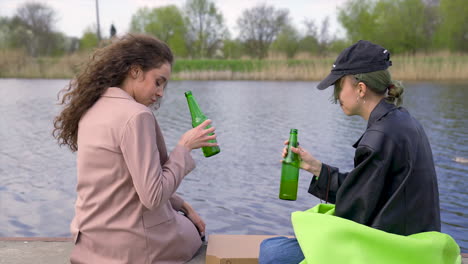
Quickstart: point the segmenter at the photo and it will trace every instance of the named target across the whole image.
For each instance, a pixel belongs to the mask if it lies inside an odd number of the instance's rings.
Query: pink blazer
[[[196,166],[188,148],[178,145],[168,157],[162,133],[152,112],[145,106],[136,102],[132,97],[120,88],[110,87],[79,121],[78,136],[77,169],[77,198],[75,206],[75,216],[71,224],[71,230],[75,243],[70,258],[71,263],[96,263],[100,264],[111,263],[184,263],[190,260],[201,246],[201,240],[197,230],[190,220],[177,212],[183,204],[183,199],[174,193],[184,177]]]

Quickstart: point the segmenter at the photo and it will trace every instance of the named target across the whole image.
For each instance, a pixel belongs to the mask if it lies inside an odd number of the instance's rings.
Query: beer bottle
[[[186,91],[185,94],[190,112],[191,113],[192,123],[192,127],[195,127],[199,125],[204,122],[207,118],[203,113],[200,108],[198,104],[193,96],[191,91]],[[217,146],[213,147],[202,147],[202,151],[205,157],[210,157],[215,155],[219,153],[221,149]],[[216,143],[216,140],[209,140],[208,142],[212,143]],[[207,129],[211,127],[211,125],[209,125],[204,129]],[[212,135],[215,133],[212,133],[208,135]]]
[[[290,132],[289,143],[287,149],[287,154],[282,163],[281,181],[280,185],[279,198],[285,200],[296,200],[297,196],[298,184],[299,171],[300,163],[299,155],[291,151],[291,147],[297,147],[298,145],[297,135],[298,131],[297,129],[291,129]]]

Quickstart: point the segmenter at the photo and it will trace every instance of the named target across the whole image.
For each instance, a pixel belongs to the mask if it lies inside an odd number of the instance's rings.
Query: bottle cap
[[[192,95],[192,92],[190,91],[186,91],[185,94],[185,96]]]
[[[291,135],[292,133],[297,134],[298,133],[298,129],[291,129],[290,131]]]

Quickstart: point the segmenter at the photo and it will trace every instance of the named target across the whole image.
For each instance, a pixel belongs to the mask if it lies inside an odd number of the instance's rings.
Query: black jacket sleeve
[[[319,177],[313,177],[311,184],[310,184],[308,192],[313,195],[322,200],[332,203],[336,203],[336,194],[339,188],[344,180],[348,174],[348,172],[344,173],[340,173],[338,168],[322,163],[321,171]]]
[[[325,164],[323,165],[321,173],[318,179],[313,179],[308,192],[322,199],[325,199],[327,187],[329,186],[328,200],[333,203],[336,203],[336,215],[342,217],[364,224],[369,224],[369,221],[375,217],[376,209],[380,207],[381,196],[385,194],[384,189],[386,182],[386,176],[392,163],[392,155],[395,150],[395,145],[392,140],[385,139],[385,135],[381,132],[377,131],[367,131],[357,146],[354,160],[355,168],[348,173],[340,173],[338,169]]]

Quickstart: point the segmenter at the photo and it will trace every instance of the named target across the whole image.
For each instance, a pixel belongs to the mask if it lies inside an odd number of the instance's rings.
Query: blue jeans
[[[281,237],[274,237],[265,240],[261,243],[260,247],[259,260],[259,264],[297,264],[301,262],[305,258],[302,252],[298,243],[297,239],[293,238]]]

